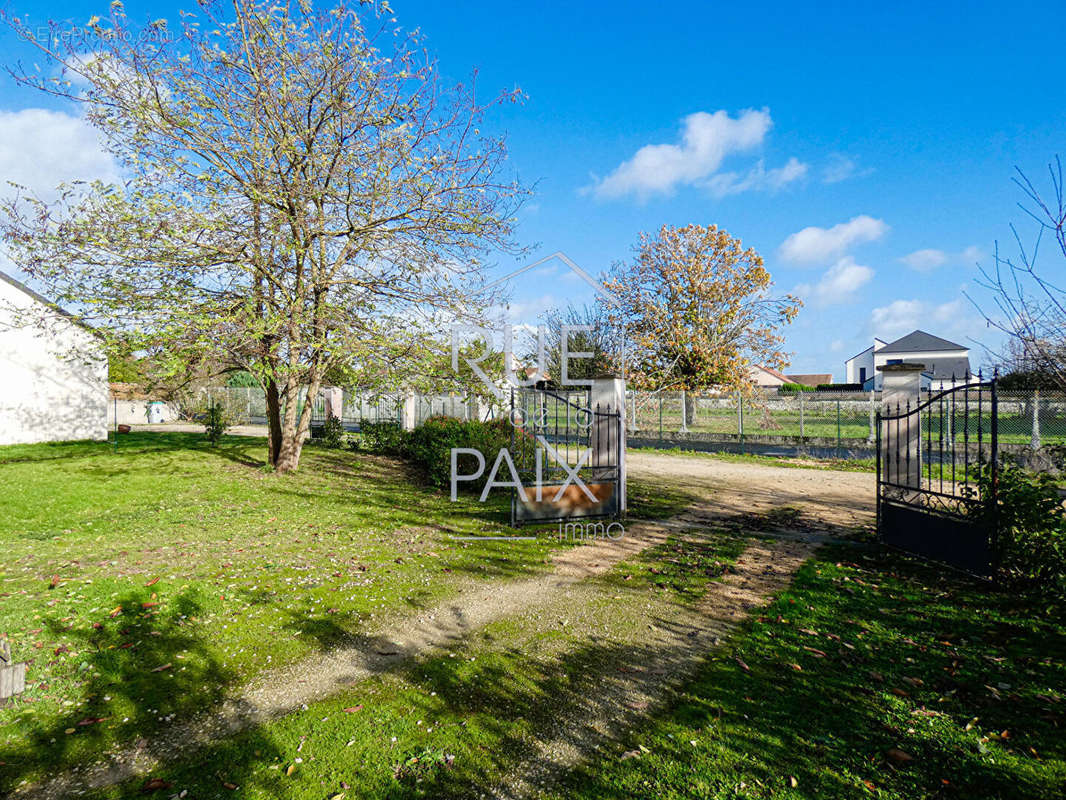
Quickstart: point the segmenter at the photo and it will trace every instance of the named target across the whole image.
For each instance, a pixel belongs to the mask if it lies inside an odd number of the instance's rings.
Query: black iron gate
[[[524,388],[511,390],[511,453],[523,489],[512,489],[512,524],[556,521],[584,517],[615,517],[621,514],[622,432],[622,411],[609,405],[592,404],[589,389],[566,391]]]
[[[997,568],[996,501],[998,442],[996,379],[984,382],[979,374],[976,381],[934,393],[916,403],[883,407],[877,418],[877,523],[879,539],[887,545],[985,577],[993,577]]]

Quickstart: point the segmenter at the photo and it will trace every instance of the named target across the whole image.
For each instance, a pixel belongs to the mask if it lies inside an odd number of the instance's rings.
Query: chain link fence
[[[880,392],[847,391],[779,393],[773,390],[754,394],[628,391],[626,397],[626,418],[630,438],[652,447],[700,446],[709,450],[716,442],[735,445],[811,445],[848,452],[861,451],[874,447],[876,418],[882,403]],[[1016,391],[998,390],[999,442],[1006,445],[1025,446],[1033,450],[1066,446],[1066,392],[1030,390]],[[342,389],[342,423],[356,428],[361,420],[396,421],[402,418],[404,402],[413,402],[415,425],[437,415],[467,419],[491,417],[500,410],[488,404],[456,394],[414,395],[378,394],[348,388]],[[262,389],[241,387],[209,387],[182,402],[182,412],[189,418],[213,403],[221,403],[235,421],[254,424],[265,424],[266,404]],[[961,411],[945,418],[953,420],[939,435],[949,438],[989,430],[991,403],[987,403],[964,419]],[[325,398],[321,395],[314,400],[312,419],[315,424],[325,421]],[[923,392],[923,402],[938,393]],[[300,406],[307,396],[301,391]]]
[[[865,450],[875,443],[877,414],[882,410],[881,392],[868,391],[797,392],[793,393],[762,392],[749,395],[737,393],[702,396],[687,392],[648,392],[632,391],[627,394],[627,417],[630,436],[647,446],[672,447],[703,444],[707,450],[716,442],[731,444],[799,445],[805,443],[851,452]],[[1026,446],[1033,450],[1066,446],[1066,394],[1059,391],[998,391],[999,441],[1004,444]],[[967,419],[958,411],[952,429],[943,431],[944,437],[974,435],[979,429],[990,430],[991,402],[987,392],[979,415],[973,411]],[[938,396],[939,392],[923,392],[922,402]]]

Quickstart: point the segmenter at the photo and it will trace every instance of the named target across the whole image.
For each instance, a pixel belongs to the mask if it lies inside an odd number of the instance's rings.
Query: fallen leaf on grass
[[[59,585],[60,581],[60,577],[56,574],[51,577],[50,583],[48,589],[55,589]]]
[[[623,753],[620,760],[626,760],[631,758],[635,758],[640,756],[640,750],[630,750]]]
[[[150,778],[142,785],[141,790],[142,792],[147,793],[169,788],[173,785],[169,782],[159,778]]]
[[[897,766],[902,766],[913,761],[914,757],[907,753],[896,748],[891,748],[886,751],[885,755],[887,759]]]
[[[113,618],[119,615],[122,611],[122,605],[118,606],[109,613],[109,617]]]
[[[344,711],[346,713],[355,713],[362,710],[364,706],[361,704],[351,707],[345,708]]]
[[[736,656],[735,660],[740,667],[746,672],[750,672],[750,668],[743,660]]]
[[[799,784],[798,779],[793,776],[789,776],[789,783],[792,788],[797,788]]]
[[[146,583],[145,586],[146,588],[155,585],[160,579],[159,577],[155,577]]]
[[[161,672],[169,669],[172,667],[172,663],[167,663],[163,665],[155,668],[150,671],[152,672]]]

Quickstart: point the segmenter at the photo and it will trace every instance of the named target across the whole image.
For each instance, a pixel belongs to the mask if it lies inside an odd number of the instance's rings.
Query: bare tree
[[[506,154],[504,140],[480,134],[485,109],[469,87],[445,86],[416,34],[407,33],[389,16],[342,4],[323,12],[300,0],[204,0],[174,28],[158,20],[147,37],[130,24],[118,2],[74,36],[64,32],[44,40],[13,15],[6,22],[57,65],[60,76],[14,67],[10,71],[21,83],[80,104],[121,165],[124,184],[67,187],[53,203],[23,193],[3,205],[0,228],[19,266],[59,299],[71,304],[129,351],[150,353],[165,376],[237,368],[254,375],[266,392],[270,436],[269,461],[280,473],[296,469],[323,376],[337,365],[387,365],[391,378],[424,359],[439,328],[435,320],[477,315],[483,260],[492,249],[513,250],[511,223],[523,190],[500,173]],[[489,104],[517,98],[507,92]]]
[[[1047,200],[1020,169],[1014,180],[1026,197],[1018,205],[1039,226],[1033,244],[1027,248],[1013,223],[1011,230],[1017,249],[1017,256],[1004,256],[996,242],[991,268],[981,267],[978,285],[991,292],[991,301],[983,306],[970,296],[990,326],[1006,334],[1008,341],[1002,352],[996,354],[1000,363],[1007,363],[1024,371],[1042,375],[1062,389],[1066,390],[1066,251],[1066,204],[1061,160],[1057,157],[1049,167],[1051,199]],[[1054,242],[1050,265],[1038,264],[1041,246],[1049,235]]]

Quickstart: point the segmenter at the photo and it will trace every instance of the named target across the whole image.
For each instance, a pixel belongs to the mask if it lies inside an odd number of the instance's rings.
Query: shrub
[[[423,469],[430,484],[440,487],[450,486],[451,476],[451,448],[470,448],[480,451],[486,460],[485,474],[477,481],[465,482],[461,485],[470,488],[482,488],[489,471],[501,448],[509,448],[511,444],[510,424],[506,419],[486,422],[438,416],[428,419],[411,433],[407,453],[408,458]],[[477,469],[477,459],[473,455],[464,454],[459,456],[456,466],[460,474],[471,474]]]
[[[863,384],[859,383],[825,383],[817,385],[816,390],[819,391],[858,391],[863,390]]]
[[[397,422],[373,422],[366,420],[361,420],[359,441],[365,451],[377,454],[399,456],[405,455],[407,448],[407,441],[409,434],[403,430]]]
[[[231,373],[226,379],[225,386],[232,388],[260,388],[260,383],[252,374],[244,370]]]
[[[345,430],[343,424],[339,418],[334,415],[330,414],[325,421],[321,429],[320,444],[326,448],[331,449],[339,449],[343,447],[345,436]]]
[[[1009,587],[1030,593],[1052,603],[1066,603],[1066,513],[1053,478],[1046,474],[1029,473],[1017,465],[1006,462],[1000,465],[998,473],[998,501],[995,511],[998,517],[1000,558],[1000,578]],[[980,477],[982,497],[991,497],[991,470],[985,466]],[[986,505],[984,513],[991,513],[992,509]]]
[[[232,423],[224,407],[219,403],[212,403],[207,409],[204,416],[205,428],[205,435],[209,442],[213,444],[217,444],[225,433],[231,427]]]
[[[816,391],[816,388],[805,384],[791,382],[787,382],[778,387],[779,393],[783,394],[787,393],[808,392],[812,392]]]

